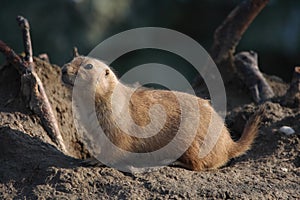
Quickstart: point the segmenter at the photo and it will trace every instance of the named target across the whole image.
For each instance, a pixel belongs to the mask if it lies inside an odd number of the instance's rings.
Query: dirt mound
[[[64,87],[60,80],[60,67],[35,58],[36,70],[42,81],[56,115],[70,155],[65,155],[58,151],[43,128],[38,118],[25,105],[19,93],[20,89],[20,78],[17,72],[12,66],[6,65],[0,67],[0,198],[5,199],[26,197],[30,199],[43,198],[59,198],[106,199],[110,197],[117,199],[121,198],[146,199],[184,198],[233,199],[300,199],[299,177],[300,173],[300,113],[299,109],[294,109],[281,106],[276,99],[272,102],[266,102],[267,111],[258,137],[253,147],[247,154],[232,161],[226,166],[219,170],[206,172],[194,172],[179,168],[169,167],[164,167],[152,172],[141,174],[127,174],[108,167],[82,167],[79,158],[85,158],[89,155],[82,142],[81,136],[77,133],[73,123],[71,104],[71,91]],[[238,138],[247,119],[258,108],[253,104],[240,104],[245,101],[246,92],[242,90],[235,91],[237,95],[229,96],[228,100],[230,107],[227,119],[227,123],[231,130],[234,138]],[[268,78],[277,95],[278,100],[284,94],[287,85],[275,77]],[[291,126],[297,133],[289,136],[279,132],[279,128],[284,125]]]

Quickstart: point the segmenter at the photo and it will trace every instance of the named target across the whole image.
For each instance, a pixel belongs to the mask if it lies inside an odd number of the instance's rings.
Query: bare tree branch
[[[73,47],[73,56],[74,58],[79,56],[78,48],[77,47]]]
[[[66,153],[68,152],[64,144],[60,130],[55,116],[41,81],[37,74],[35,73],[33,60],[32,55],[32,49],[30,36],[29,29],[29,24],[27,20],[23,17],[19,16],[17,19],[23,33],[23,37],[25,50],[26,55],[24,61],[6,44],[0,40],[0,50],[4,55],[9,63],[17,69],[21,76],[21,91],[22,95],[28,106],[41,120],[43,126],[46,131],[53,142],[57,145],[59,149]]]
[[[7,44],[0,40],[0,52],[5,56],[7,61],[13,65],[18,71],[20,74],[24,74],[28,69],[25,65],[24,66],[22,60]]]
[[[31,41],[30,32],[30,28],[28,20],[22,16],[17,16],[17,21],[22,31],[23,39],[24,48],[25,54],[25,61],[28,62],[32,63],[33,61],[33,54]]]
[[[296,66],[298,67],[295,67],[292,80],[285,96],[284,104],[293,106],[300,107],[300,66]]]
[[[255,18],[260,12],[267,4],[270,0],[244,0],[233,10],[231,12],[223,22],[216,30],[214,34],[214,41],[211,50],[211,56],[214,61],[217,65],[219,69],[222,76],[224,82],[226,83],[231,80],[236,74],[236,70],[234,66],[234,56],[235,50],[238,44],[244,33]],[[193,87],[196,91],[203,87],[203,79],[199,74],[193,81]],[[203,67],[208,67],[207,65]]]
[[[248,88],[250,90],[253,100],[257,103],[261,103],[266,101],[273,97],[274,97],[274,93],[272,89],[269,85],[268,83],[261,72],[260,72],[257,61],[258,57],[256,53],[252,51],[248,52],[241,52],[235,55],[235,62],[236,70],[239,75],[239,76]]]
[[[212,57],[217,64],[224,60],[228,59],[229,56],[233,56],[235,49],[238,44],[244,33],[255,18],[260,12],[267,4],[270,0],[245,0],[236,7],[227,17],[223,22],[216,30],[214,36],[214,41],[211,52]]]

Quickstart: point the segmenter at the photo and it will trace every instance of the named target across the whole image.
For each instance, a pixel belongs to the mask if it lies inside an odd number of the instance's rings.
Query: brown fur
[[[182,119],[180,118],[181,112],[179,103],[175,94],[184,100],[185,108],[192,111],[194,108],[190,102],[195,99],[198,103],[199,109],[199,123],[195,137],[189,147],[177,161],[176,163],[188,169],[198,171],[217,168],[223,165],[230,159],[244,154],[250,147],[257,134],[260,120],[260,114],[255,115],[247,124],[240,139],[236,143],[232,140],[229,132],[221,119],[206,100],[185,93],[163,90],[139,89],[135,91],[131,97],[129,105],[129,113],[136,124],[142,127],[150,123],[149,111],[152,106],[158,104],[162,106],[166,114],[166,121],[159,133],[153,136],[146,138],[135,137],[127,134],[116,125],[112,114],[112,109],[111,100],[112,92],[119,81],[109,67],[100,61],[86,57],[76,57],[72,62],[64,66],[62,79],[66,84],[73,85],[79,67],[91,64],[96,68],[103,68],[102,73],[97,77],[92,77],[97,81],[96,88],[95,103],[98,119],[101,126],[108,138],[117,146],[125,150],[133,152],[151,152],[163,147],[167,144],[175,137]],[[221,128],[221,134],[212,150],[203,158],[199,158],[199,150],[205,138],[212,116],[217,117],[217,122],[214,126]],[[122,84],[121,92],[117,94],[122,105],[122,97],[134,89]],[[120,155],[116,155],[112,154],[113,159],[122,159]],[[190,119],[183,122],[188,125],[194,121]],[[161,115],[159,109],[153,114]],[[186,142],[183,138],[182,145]]]

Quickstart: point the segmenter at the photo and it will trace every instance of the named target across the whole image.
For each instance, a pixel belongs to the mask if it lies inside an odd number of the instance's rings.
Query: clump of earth
[[[39,118],[27,107],[20,94],[20,77],[15,69],[6,63],[0,67],[0,199],[22,198],[37,199],[105,199],[109,198],[118,199],[165,199],[169,198],[182,199],[300,199],[300,186],[299,182],[300,170],[300,109],[282,106],[279,101],[287,89],[288,85],[276,77],[266,76],[276,95],[273,101],[266,102],[266,112],[257,138],[251,150],[246,154],[231,161],[225,166],[218,170],[199,172],[191,171],[181,168],[167,166],[150,172],[133,174],[125,173],[109,167],[83,167],[81,160],[91,156],[83,142],[82,136],[78,134],[73,123],[71,90],[62,84],[60,67],[35,57],[36,70],[44,85],[47,94],[60,126],[69,154],[65,155],[57,149],[44,129]],[[227,91],[228,111],[226,121],[234,139],[238,139],[248,118],[257,110],[257,105],[251,102],[251,98],[246,89],[228,84]],[[283,126],[289,126],[295,130],[295,134],[287,135],[278,130]]]

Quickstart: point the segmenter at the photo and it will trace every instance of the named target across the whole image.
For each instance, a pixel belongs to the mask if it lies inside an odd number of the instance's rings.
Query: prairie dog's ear
[[[105,77],[108,77],[110,74],[110,70],[109,69],[105,69]]]
[[[118,81],[116,77],[112,71],[108,68],[104,68],[100,75],[99,75],[97,83],[98,89],[99,90],[98,92],[102,95],[104,95],[112,93],[117,82]]]

